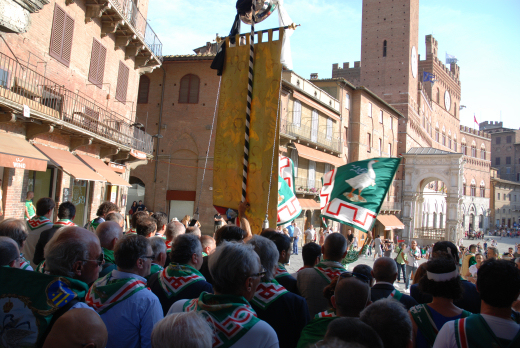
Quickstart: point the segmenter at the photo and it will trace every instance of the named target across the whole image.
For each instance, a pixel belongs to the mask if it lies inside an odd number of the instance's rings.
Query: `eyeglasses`
[[[266,272],[265,268],[262,267],[262,271],[251,275],[250,277],[262,277],[266,275],[267,271]]]
[[[148,259],[153,260],[155,259],[155,255],[153,254],[149,256],[142,256],[139,258],[144,259]]]
[[[102,251],[100,255],[96,260],[82,260],[80,261],[87,262],[89,261],[96,262],[98,266],[101,266],[105,261],[104,254]]]
[[[363,274],[354,272],[344,272],[339,275],[340,279],[355,277],[360,280],[367,283],[370,286],[371,281],[370,278]]]

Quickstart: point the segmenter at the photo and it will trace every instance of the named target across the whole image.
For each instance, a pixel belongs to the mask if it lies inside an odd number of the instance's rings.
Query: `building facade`
[[[23,218],[27,190],[35,192],[35,201],[43,197],[51,197],[58,203],[72,201],[77,207],[75,223],[82,225],[95,216],[98,205],[108,199],[125,209],[128,198],[129,174],[130,170],[152,158],[153,139],[135,121],[135,114],[139,77],[161,65],[161,43],[146,21],[148,0],[136,1],[112,0],[95,2],[59,0],[53,1],[21,1],[1,0],[0,8],[9,10],[0,13],[0,29],[5,40],[0,42],[0,137],[2,144],[0,168],[3,214],[2,218]]]
[[[491,136],[491,161],[493,168],[497,169],[497,174],[499,178],[510,181],[520,182],[520,130],[517,130],[503,127],[503,122],[493,122],[489,123],[488,121],[480,123],[480,130],[485,132]]]
[[[387,2],[364,0],[363,4],[361,60],[352,67],[346,62],[341,69],[337,63],[332,66],[332,77],[342,77],[356,85],[366,87],[404,116],[399,122],[398,153],[404,155],[404,160],[396,176],[396,185],[402,188],[400,217],[405,225],[402,238],[417,238],[427,243],[431,239],[444,239],[455,240],[462,234],[464,215],[459,208],[467,200],[463,188],[464,173],[468,172],[477,185],[483,180],[486,186],[482,203],[485,210],[489,209],[489,180],[490,158],[479,160],[462,150],[468,145],[461,140],[469,137],[461,132],[459,111],[461,95],[460,67],[454,62],[447,66],[438,58],[438,43],[431,34],[426,36],[426,56],[422,61],[418,51],[419,0],[402,0]],[[428,203],[429,198],[424,196],[424,188],[436,190],[444,198],[446,211],[435,211],[437,216],[443,214],[445,221],[439,229],[440,224],[424,224],[422,218],[425,205],[435,206],[438,196]],[[481,135],[477,142],[483,143],[486,149],[490,148],[489,137]],[[445,163],[446,167],[430,165],[432,160],[439,164]],[[473,135],[477,135],[475,130],[466,130]],[[431,148],[427,152],[420,148]],[[454,157],[454,152],[462,155]]]
[[[518,228],[520,225],[520,183],[514,181],[510,181],[499,178],[497,171],[494,167],[491,173],[491,209],[492,229],[511,228]]]

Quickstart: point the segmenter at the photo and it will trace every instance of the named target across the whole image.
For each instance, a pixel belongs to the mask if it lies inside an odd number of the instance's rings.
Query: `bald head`
[[[370,287],[367,283],[355,277],[350,277],[348,278],[340,278],[336,286],[334,294],[334,299],[333,303],[336,309],[337,315],[341,317],[359,317],[359,313],[372,301],[369,300],[370,294]]]
[[[46,348],[58,347],[69,348],[80,348],[84,347],[93,348],[106,346],[108,338],[108,333],[105,324],[97,313],[93,310],[86,308],[72,309],[63,314],[54,324],[45,341],[43,347]]]
[[[123,231],[121,227],[117,222],[113,221],[106,221],[98,225],[96,231],[96,235],[98,236],[101,246],[101,247],[105,248],[109,250],[113,250],[115,243],[123,236]]]
[[[187,228],[186,227],[185,233],[188,234],[193,234],[199,237],[200,239],[201,235],[202,235],[200,230],[199,227],[195,226],[191,226]]]
[[[328,235],[325,240],[324,244],[322,248],[322,252],[325,259],[333,261],[341,261],[344,257],[347,251],[347,240],[342,234],[338,233],[334,233]]]
[[[183,234],[185,233],[186,229],[184,225],[181,222],[177,221],[170,221],[172,222],[168,223],[165,231],[165,236],[167,240],[171,241],[175,239],[178,235]]]
[[[393,283],[397,276],[397,267],[395,262],[393,258],[387,257],[380,257],[374,262],[373,269],[373,275],[377,282],[386,282]]]
[[[44,251],[45,261],[45,268],[51,275],[64,276],[77,279],[89,284],[98,278],[99,272],[99,267],[95,260],[99,259],[101,252],[101,247],[98,237],[90,231],[78,226],[60,228],[46,245]]]

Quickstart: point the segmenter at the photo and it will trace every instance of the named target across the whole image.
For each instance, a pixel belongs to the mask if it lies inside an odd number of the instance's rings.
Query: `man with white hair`
[[[202,293],[199,298],[191,300],[180,300],[173,304],[167,314],[196,311],[205,311],[212,321],[217,324],[213,335],[213,343],[218,342],[223,347],[274,348],[279,346],[276,333],[270,325],[256,316],[248,301],[252,300],[262,277],[266,273],[261,264],[258,256],[254,251],[253,246],[234,242],[221,242],[209,259],[209,270],[213,277],[213,286],[215,294]],[[234,335],[230,335],[227,326],[222,323],[233,322]],[[236,320],[236,314],[240,313],[240,321]]]
[[[19,268],[19,262],[20,254],[17,243],[12,239],[8,237],[4,236],[0,236],[0,267],[7,266],[13,268]]]
[[[164,240],[162,236],[156,236],[148,239],[152,248],[153,253],[155,257],[152,261],[150,275],[145,278],[149,279],[153,274],[163,271],[167,257],[166,252],[166,246]]]
[[[114,249],[117,242],[121,239],[123,235],[123,231],[121,227],[117,222],[113,221],[106,221],[99,224],[96,230],[96,235],[98,236],[104,255],[105,262],[102,267],[102,269],[99,274],[99,277],[103,277],[110,272],[116,268],[114,254]]]

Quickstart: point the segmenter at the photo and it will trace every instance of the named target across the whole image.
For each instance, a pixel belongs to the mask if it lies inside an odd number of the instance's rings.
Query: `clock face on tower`
[[[411,67],[413,78],[416,78],[417,74],[417,68],[418,70],[417,63],[417,54],[415,46],[412,47],[411,56]]]
[[[445,107],[447,111],[450,111],[451,103],[451,99],[450,95],[448,91],[445,91],[444,101],[445,103]]]

